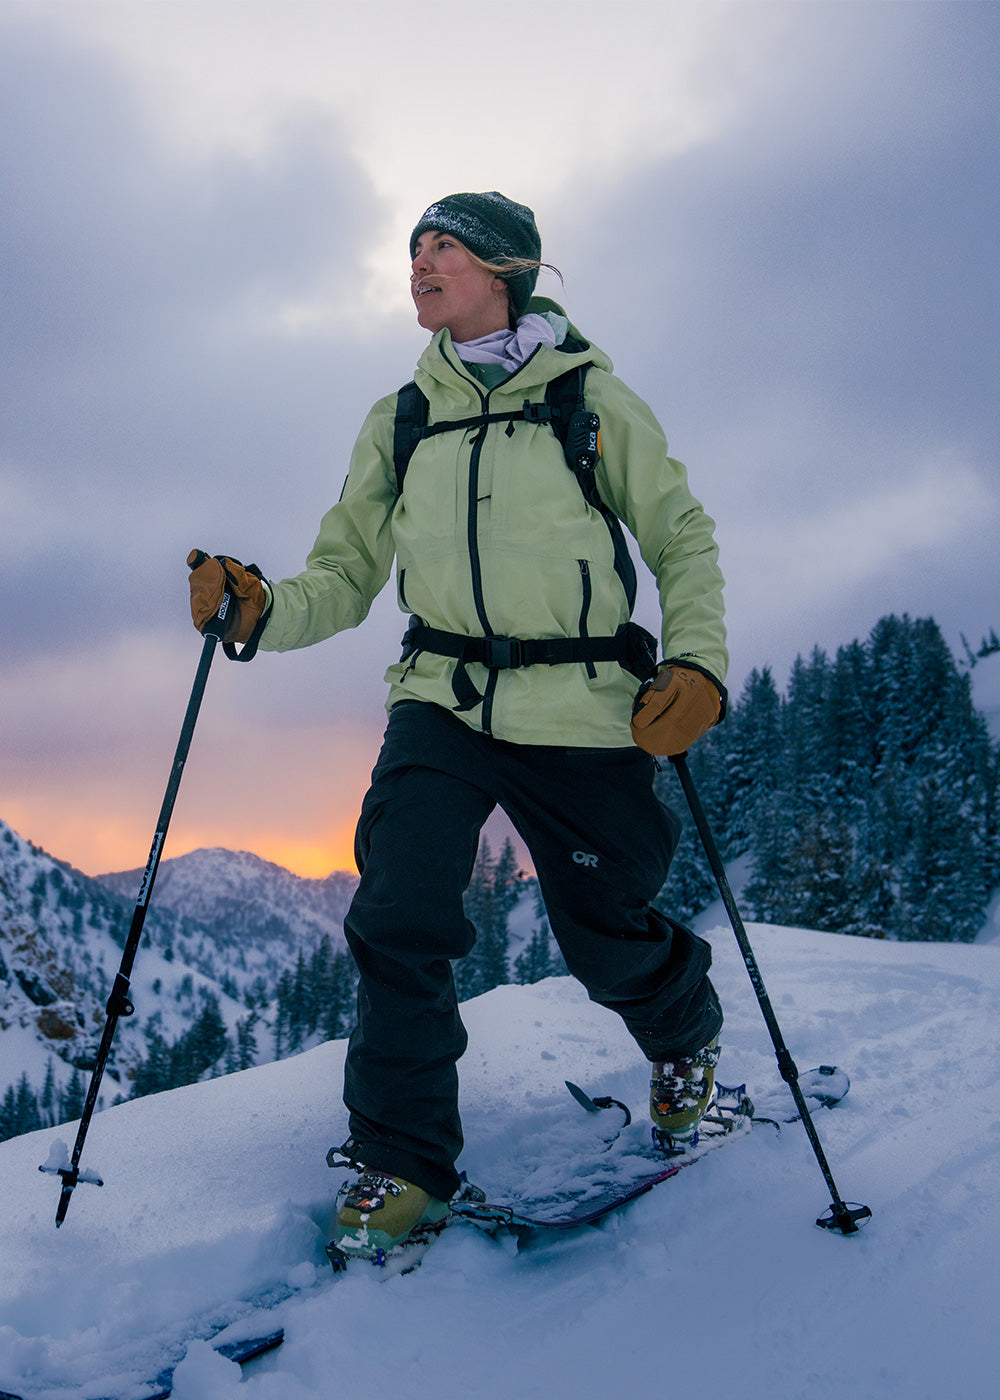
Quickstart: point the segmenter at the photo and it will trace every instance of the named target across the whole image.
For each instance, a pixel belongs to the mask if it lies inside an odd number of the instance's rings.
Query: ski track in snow
[[[814,1115],[842,1195],[872,1207],[873,1223],[848,1240],[813,1226],[830,1199],[801,1126],[759,1127],[597,1226],[516,1247],[460,1225],[440,1237],[415,1273],[389,1278],[365,1266],[334,1280],[321,1252],[339,1174],[325,1167],[325,1150],[347,1136],[340,1090],[344,1043],[328,1044],[286,1061],[110,1109],[94,1118],[82,1165],[105,1176],[106,1187],[77,1186],[64,1227],[54,1228],[59,1179],[37,1172],[57,1136],[73,1143],[73,1125],[0,1144],[0,1387],[33,1400],[142,1399],[165,1361],[182,1359],[174,1381],[177,1400],[290,1400],[351,1394],[370,1400],[542,1400],[670,1393],[758,1400],[993,1400],[1000,1354],[994,1321],[1000,1212],[1000,1065],[994,1033],[1000,1007],[1000,949],[996,945],[894,944],[751,925],[750,935],[783,1033],[800,1069],[837,1062],[852,1075],[852,1091],[840,1107]],[[492,1194],[532,1173],[541,1181],[572,1180],[575,1164],[621,1121],[618,1114],[587,1115],[568,1097],[564,1080],[622,1099],[644,1120],[647,1070],[621,1025],[566,978],[529,987],[504,987],[465,1006],[471,1045],[461,1067],[467,1173]],[[720,1080],[746,1081],[761,1113],[788,1103],[764,1023],[729,929],[715,928],[715,976],[727,1013]],[[269,1287],[286,1296],[272,1311],[236,1323],[229,1336],[286,1328],[285,1347],[241,1370],[192,1335],[241,1314],[240,1298]]]

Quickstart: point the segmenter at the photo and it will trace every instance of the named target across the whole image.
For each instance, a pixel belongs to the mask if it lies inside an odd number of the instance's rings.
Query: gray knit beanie
[[[431,205],[420,218],[410,237],[410,255],[412,261],[418,239],[423,232],[434,231],[451,233],[473,253],[487,262],[499,263],[512,258],[540,259],[541,242],[532,209],[506,198],[497,191],[480,193],[459,193],[448,196]],[[509,286],[517,315],[523,314],[537,281],[537,269],[533,268],[503,277]]]

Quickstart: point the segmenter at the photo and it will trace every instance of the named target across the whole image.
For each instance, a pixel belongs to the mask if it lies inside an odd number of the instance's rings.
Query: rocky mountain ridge
[[[210,1004],[217,1003],[223,1023],[232,1034],[250,1007],[258,1008],[262,1033],[267,1031],[265,1007],[273,1002],[277,985],[327,937],[337,952],[343,948],[343,917],[358,877],[339,871],[323,880],[306,880],[248,853],[219,850],[198,851],[161,862],[132,979],[133,1018],[122,1018],[109,1063],[105,1102],[128,1096],[137,1066],[147,1057],[151,1033],[172,1040],[185,1033]],[[106,1004],[132,918],[142,871],[128,871],[93,879],[50,855],[0,822],[0,1093],[23,1080],[37,1088],[48,1078],[57,1097],[77,1073],[89,1070],[106,1020]]]

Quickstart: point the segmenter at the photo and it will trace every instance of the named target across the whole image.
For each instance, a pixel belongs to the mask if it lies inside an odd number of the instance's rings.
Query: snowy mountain
[[[0,821],[0,1090],[23,1074],[39,1086],[51,1065],[57,1092],[65,1089],[74,1071],[90,1065],[106,1019],[105,1003],[119,964],[136,897],[124,899],[27,842]],[[177,1034],[197,1013],[206,992],[227,1000],[215,981],[176,956],[176,948],[204,939],[206,932],[193,922],[158,908],[146,920],[148,942],[137,970],[133,998],[146,1017],[156,1009],[164,1031]],[[110,1067],[109,1096],[117,1093],[145,1050],[140,1018],[123,1020]],[[235,1002],[229,1009],[233,1016],[243,1009]]]
[[[58,1136],[72,1142],[73,1127],[31,1134],[0,1145],[0,1388],[36,1400],[81,1400],[98,1395],[141,1400],[164,1360],[183,1358],[176,1377],[176,1400],[318,1400],[342,1394],[373,1400],[554,1400],[680,1394],[724,1400],[993,1400],[998,1360],[994,1319],[1000,1203],[997,1133],[1000,1069],[988,1032],[1000,1013],[1000,950],[988,944],[906,944],[751,925],[751,938],[786,1039],[800,1067],[836,1061],[854,1081],[845,1103],[815,1120],[843,1196],[870,1205],[874,1220],[851,1239],[817,1229],[813,1223],[830,1198],[801,1128],[760,1126],[603,1223],[519,1250],[460,1225],[443,1234],[415,1273],[386,1280],[365,1265],[335,1281],[322,1260],[325,1233],[339,1174],[325,1167],[325,1152],[347,1134],[339,1090],[345,1043],[333,1041],[291,1059],[108,1109],[94,1118],[83,1165],[104,1175],[105,1188],[78,1185],[64,1227],[53,1227],[59,1180],[37,1172]],[[461,1067],[466,1172],[486,1189],[530,1158],[542,1161],[594,1122],[567,1095],[563,1080],[624,1100],[640,1119],[648,1090],[645,1067],[620,1023],[566,978],[502,987],[464,1006],[471,1044]],[[759,1103],[787,1093],[730,929],[709,932],[727,1020],[720,1078],[746,1081]],[[240,1371],[191,1336],[229,1319],[234,1333],[284,1326],[284,1348]],[[263,1318],[248,1318],[240,1300],[267,1288],[287,1296]]]
[[[200,850],[160,863],[155,892],[157,908],[188,916],[211,931],[213,945],[220,949],[268,949],[283,941],[295,955],[300,946],[312,947],[325,935],[343,946],[343,920],[357,884],[357,875],[336,871],[324,879],[306,879],[253,854],[218,848]],[[98,877],[101,883],[120,894],[135,896],[143,873],[137,870]]]
[[[225,1030],[234,1035],[251,1002],[262,1010],[273,1002],[277,985],[325,936],[343,947],[342,920],[357,878],[336,872],[325,880],[307,881],[246,853],[203,851],[161,863],[131,983],[136,1016],[120,1021],[104,1088],[104,1102],[129,1094],[137,1066],[148,1056],[151,1033],[172,1044],[216,1004]],[[89,1070],[106,1018],[106,1004],[132,918],[141,871],[92,879],[37,848],[0,821],[0,1099],[17,1084],[47,1098],[44,1114],[58,1122],[60,1105],[80,1093],[79,1073]],[[257,1034],[261,1060],[273,1053],[265,1011]]]
[[[295,1053],[346,1033],[352,1020],[357,973],[344,944],[343,922],[358,876],[339,871],[322,880],[303,879],[250,853],[214,849],[162,861],[131,980],[136,1016],[120,1021],[101,1103],[162,1090]],[[0,1140],[79,1114],[88,1073],[106,1017],[106,1004],[133,912],[143,872],[134,871],[90,879],[25,841],[0,822]],[[484,841],[470,889],[481,934],[479,946],[460,969],[463,994],[468,997],[511,978],[530,982],[566,969],[551,942],[535,881],[518,873],[512,849],[493,858]],[[491,948],[499,969],[491,976]]]

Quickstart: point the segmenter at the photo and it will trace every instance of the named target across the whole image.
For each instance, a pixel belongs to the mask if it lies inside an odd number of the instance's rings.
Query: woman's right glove
[[[195,548],[188,557],[192,621],[201,634],[207,623],[218,613],[224,594],[228,589],[232,599],[222,638],[227,655],[232,659],[251,660],[272,606],[260,569],[255,565],[244,566],[240,561],[228,556],[210,556]],[[243,650],[237,654],[234,643],[244,643]]]

